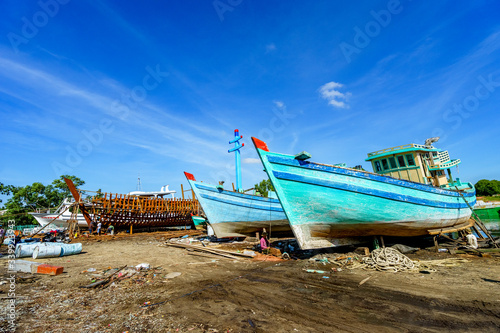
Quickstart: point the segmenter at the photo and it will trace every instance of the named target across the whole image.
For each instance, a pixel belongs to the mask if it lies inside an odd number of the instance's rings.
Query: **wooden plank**
[[[80,203],[81,201],[81,197],[75,186],[71,179],[65,178],[64,177],[65,182],[67,185],[76,202]],[[79,204],[80,208],[89,227],[92,221],[89,214],[88,213],[86,208],[83,204]]]

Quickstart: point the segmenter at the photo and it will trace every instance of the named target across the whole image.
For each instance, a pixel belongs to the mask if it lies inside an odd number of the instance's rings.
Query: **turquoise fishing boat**
[[[191,215],[196,230],[204,230],[206,227],[206,220],[204,217],[192,214]]]
[[[470,206],[474,206],[476,200],[474,186],[470,183],[463,183],[458,179],[452,180],[450,168],[459,164],[461,160],[450,160],[448,153],[432,146],[436,139],[426,141],[425,145],[411,144],[382,150],[368,154],[367,161],[371,162],[374,172],[366,172],[359,167],[353,168],[337,165],[329,165],[305,161],[311,156],[305,152],[295,155],[289,155],[270,152],[266,143],[256,138],[252,138],[254,144],[266,171],[276,191],[294,234],[302,249],[324,248],[352,243],[354,238],[380,235],[385,236],[412,236],[425,235],[437,231],[455,231],[472,226]],[[448,170],[448,178],[444,172]]]
[[[273,235],[292,235],[291,230],[287,219],[279,200],[277,198],[265,197],[244,193],[241,184],[240,155],[240,149],[245,145],[238,142],[243,137],[239,135],[239,131],[235,129],[235,137],[229,144],[235,143],[235,147],[228,152],[235,152],[236,166],[236,188],[233,190],[227,190],[223,188],[223,184],[214,185],[198,181],[197,182],[193,174],[185,172],[184,173],[202,208],[207,218],[208,222],[213,229],[215,234],[219,238],[255,236],[255,232],[261,232],[264,228]]]

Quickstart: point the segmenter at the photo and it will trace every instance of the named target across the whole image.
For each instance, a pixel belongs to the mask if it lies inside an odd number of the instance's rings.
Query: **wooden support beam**
[[[79,193],[71,179],[65,178],[64,179],[68,187],[76,202],[78,202],[80,207],[80,209],[89,227],[92,221],[89,214],[88,213],[85,206],[79,203],[81,203],[81,197]]]

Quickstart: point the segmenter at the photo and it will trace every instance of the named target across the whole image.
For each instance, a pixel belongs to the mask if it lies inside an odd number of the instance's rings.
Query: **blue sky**
[[[62,174],[74,174],[87,182],[83,189],[122,193],[135,190],[139,173],[143,190],[154,191],[167,184],[179,192],[181,183],[188,187],[182,171],[192,172],[199,180],[214,183],[218,180],[234,182],[234,155],[227,152],[234,129],[238,128],[243,136],[243,188],[249,188],[265,177],[249,137],[255,136],[265,140],[272,151],[295,154],[306,149],[317,162],[370,166],[364,160],[368,152],[408,143],[423,143],[426,138],[440,136],[441,140],[434,146],[449,150],[451,157],[462,159],[458,175],[462,180],[499,179],[500,31],[500,4],[496,1],[445,1],[434,3],[419,1],[251,1],[247,0],[173,1],[90,1],[59,0],[23,1],[5,0],[0,15],[1,40],[0,45],[0,182],[22,186],[38,181],[47,184]]]

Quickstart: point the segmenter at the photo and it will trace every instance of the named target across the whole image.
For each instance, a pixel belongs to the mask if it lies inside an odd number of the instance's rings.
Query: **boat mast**
[[[240,154],[240,150],[244,145],[244,143],[240,144],[239,142],[242,138],[243,137],[239,135],[239,130],[235,128],[234,135],[235,136],[233,140],[229,141],[229,144],[235,143],[235,147],[229,150],[228,149],[228,153],[235,152],[235,161],[236,181],[236,191],[239,192],[243,192],[243,190],[241,182],[241,171]]]
[[[142,189],[140,177],[140,172],[138,175],[137,190],[138,191],[142,191]]]

